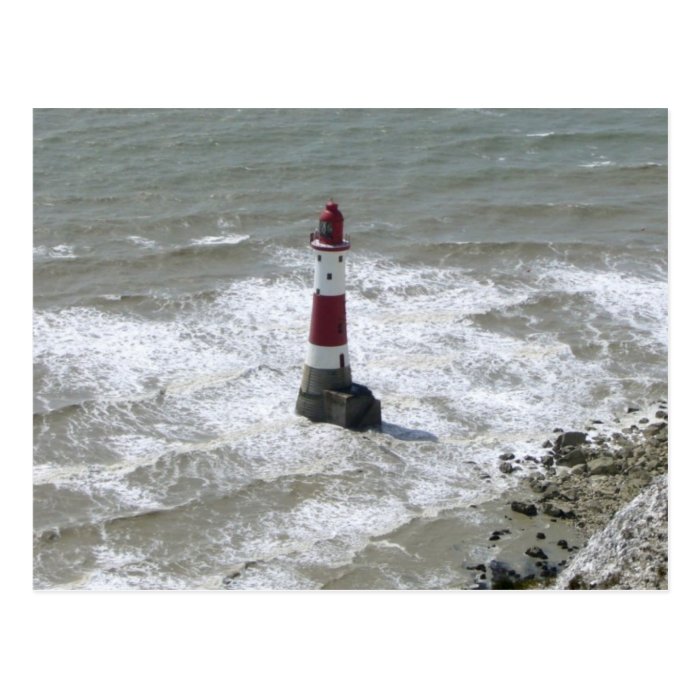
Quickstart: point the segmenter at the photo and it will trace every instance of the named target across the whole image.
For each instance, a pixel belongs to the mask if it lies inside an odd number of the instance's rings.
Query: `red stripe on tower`
[[[347,345],[345,299],[345,295],[331,296],[324,296],[317,294],[313,299],[309,342],[318,346],[333,347]]]

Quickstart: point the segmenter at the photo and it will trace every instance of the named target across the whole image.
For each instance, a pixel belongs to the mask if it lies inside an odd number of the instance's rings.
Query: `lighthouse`
[[[343,232],[344,218],[336,203],[329,200],[320,216],[318,228],[310,234],[310,243],[314,256],[314,279],[310,328],[306,358],[296,405],[296,412],[314,421],[333,423],[348,428],[361,429],[381,424],[381,405],[368,388],[352,381],[347,333],[345,295],[345,267],[350,244]]]

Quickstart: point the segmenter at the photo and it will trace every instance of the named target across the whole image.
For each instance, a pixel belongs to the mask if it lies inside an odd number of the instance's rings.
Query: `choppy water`
[[[477,555],[485,526],[474,504],[488,503],[516,482],[496,469],[503,450],[531,452],[554,427],[579,428],[590,418],[610,419],[630,404],[645,405],[667,395],[667,116],[665,110],[37,110],[34,119],[35,588],[419,588],[459,586],[462,561]],[[360,434],[310,422],[293,414],[308,333],[313,263],[307,237],[329,195],[339,201],[352,247],[347,270],[348,334],[353,375],[381,398],[385,429]]]

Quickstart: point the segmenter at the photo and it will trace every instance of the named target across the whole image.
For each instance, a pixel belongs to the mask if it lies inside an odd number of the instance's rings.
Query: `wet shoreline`
[[[495,506],[503,525],[492,531],[485,545],[494,551],[494,558],[464,563],[468,578],[462,589],[611,589],[666,589],[668,585],[666,483],[668,464],[668,411],[666,401],[660,400],[645,410],[630,406],[625,415],[608,424],[593,419],[581,431],[556,429],[537,451],[527,455],[502,454],[499,468],[504,474],[527,473],[519,485],[505,494]]]

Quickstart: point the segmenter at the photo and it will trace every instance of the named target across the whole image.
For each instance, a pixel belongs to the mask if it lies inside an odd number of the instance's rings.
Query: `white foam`
[[[62,259],[76,259],[77,255],[75,254],[74,247],[66,244],[61,244],[50,247],[43,245],[37,246],[33,248],[33,254],[35,258]]]
[[[207,246],[230,245],[235,245],[249,239],[251,236],[244,234],[226,234],[228,235],[208,236],[196,239],[191,239],[191,244],[195,246]]]
[[[579,164],[578,167],[587,168],[609,167],[617,164],[613,161],[607,160],[602,160],[586,163]]]
[[[139,247],[151,249],[158,247],[157,241],[134,235],[126,237],[127,239]]]
[[[643,279],[634,275],[613,270],[582,270],[570,264],[559,262],[553,262],[540,278],[540,282],[552,287],[557,287],[570,292],[590,295],[596,305],[613,315],[619,323],[640,331],[636,341],[642,344],[651,340],[667,348],[668,291],[665,273],[662,279]]]
[[[35,466],[36,483],[61,483],[93,497],[89,517],[108,517],[114,508],[140,512],[173,507],[201,494],[237,494],[261,480],[267,494],[301,483],[299,494],[289,493],[289,510],[272,502],[264,515],[212,512],[199,535],[218,546],[202,549],[201,539],[183,546],[192,571],[182,577],[163,574],[143,562],[154,553],[134,552],[112,541],[87,586],[106,587],[153,585],[180,587],[213,585],[212,556],[224,572],[231,562],[260,561],[240,575],[240,587],[291,588],[314,586],[307,567],[344,567],[374,537],[387,533],[419,514],[435,514],[446,508],[464,507],[499,493],[505,478],[497,469],[497,455],[504,450],[531,451],[535,440],[558,424],[579,428],[582,410],[602,405],[594,390],[617,382],[603,354],[599,360],[583,360],[552,333],[510,334],[504,329],[488,331],[472,320],[475,314],[513,309],[544,293],[579,293],[590,298],[586,321],[596,334],[596,314],[605,312],[638,342],[665,343],[665,281],[643,279],[617,271],[584,271],[557,258],[540,263],[538,276],[528,285],[514,282],[510,288],[475,279],[457,267],[398,266],[382,258],[351,258],[348,280],[348,327],[354,379],[368,385],[382,399],[383,419],[398,428],[393,432],[357,434],[328,425],[314,425],[292,413],[300,380],[311,306],[307,283],[313,272],[311,256],[291,253],[280,258],[289,273],[277,280],[249,279],[237,281],[218,296],[163,321],[76,307],[34,313],[35,357],[46,371],[38,392],[46,400],[80,388],[102,402],[69,418],[70,432],[58,457]],[[108,434],[106,444],[120,458],[105,464],[77,460],[70,464],[70,453],[89,455],[91,435]],[[189,479],[201,486],[180,486]],[[196,429],[203,437],[185,437]],[[407,439],[413,434],[434,439]]]

